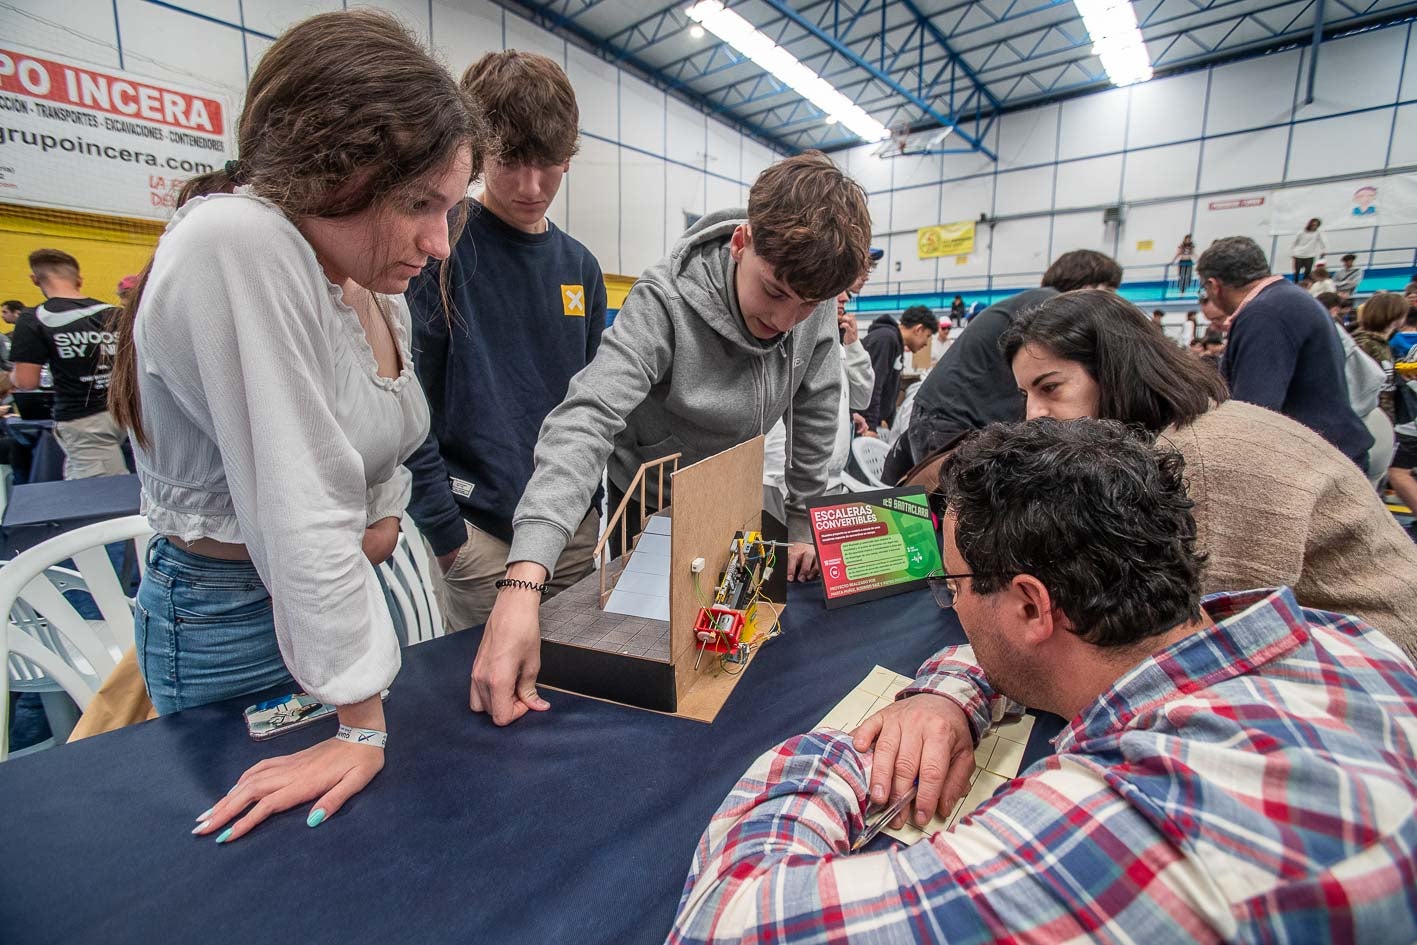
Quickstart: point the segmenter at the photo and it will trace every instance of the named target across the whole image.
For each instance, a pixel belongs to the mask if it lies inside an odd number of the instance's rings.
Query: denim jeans
[[[228,561],[192,554],[159,535],[148,545],[148,566],[140,585],[135,612],[136,655],[152,701],[160,715],[281,685],[291,692],[299,690],[282,659],[275,634],[271,598],[250,561]]]

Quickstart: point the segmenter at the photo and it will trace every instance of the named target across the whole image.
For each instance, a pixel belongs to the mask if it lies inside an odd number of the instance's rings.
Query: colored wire
[[[707,610],[711,609],[711,605],[707,600],[701,588],[699,579],[699,575],[696,571],[693,575],[693,581],[696,595],[703,609]]]

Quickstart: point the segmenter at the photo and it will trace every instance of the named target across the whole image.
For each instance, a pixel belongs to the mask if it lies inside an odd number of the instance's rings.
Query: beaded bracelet
[[[538,583],[522,579],[506,578],[495,581],[493,586],[499,590],[509,587],[524,589],[535,591],[544,596],[548,588],[545,583]]]
[[[341,724],[335,738],[352,743],[368,745],[380,748],[385,748],[387,741],[387,733],[382,731],[360,728],[355,728],[347,725]]]

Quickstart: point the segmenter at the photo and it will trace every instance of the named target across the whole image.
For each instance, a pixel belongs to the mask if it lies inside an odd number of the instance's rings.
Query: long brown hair
[[[340,218],[395,199],[454,158],[459,146],[471,145],[474,177],[478,176],[492,139],[478,105],[391,15],[362,9],[316,15],[290,28],[269,48],[254,71],[237,128],[238,162],[187,180],[176,201],[179,208],[194,197],[232,191],[236,185],[249,185],[251,192],[271,202],[293,221],[309,217]],[[118,337],[108,396],[109,410],[143,447],[149,443],[142,424],[133,329],[152,264],[150,259],[114,327]],[[463,221],[461,213],[451,224],[454,243]]]
[[[1218,374],[1160,332],[1136,305],[1108,290],[1084,289],[1060,294],[1019,315],[1000,337],[1000,348],[1009,364],[1025,345],[1038,345],[1059,357],[1080,364],[1099,387],[1098,418],[1139,425],[1156,435],[1169,426],[1184,427],[1229,397],[1228,387]]]
[[[1409,305],[1405,296],[1392,292],[1377,292],[1359,307],[1358,321],[1360,328],[1384,335],[1393,325],[1401,323],[1408,314]]]

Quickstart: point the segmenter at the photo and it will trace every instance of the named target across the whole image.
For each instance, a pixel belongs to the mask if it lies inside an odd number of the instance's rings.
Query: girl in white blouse
[[[255,765],[199,822],[195,833],[234,841],[271,813],[315,799],[307,823],[315,827],[382,769],[386,735],[380,694],[400,667],[397,641],[374,565],[392,552],[410,485],[402,462],[428,434],[428,411],[411,363],[409,317],[400,293],[429,260],[448,257],[451,228],[486,146],[480,115],[449,75],[392,18],[366,10],[317,15],[291,28],[267,51],[253,74],[238,130],[239,161],[188,182],[124,320],[110,393],[110,408],[134,436],[146,515],[156,531],[136,610],[138,659],[156,708],[167,712],[289,683],[340,709],[340,735],[297,753]]]
[[[1320,259],[1326,255],[1326,246],[1324,238],[1320,231],[1321,219],[1312,217],[1307,223],[1305,229],[1296,235],[1291,248],[1291,255],[1294,268],[1294,280],[1296,284],[1310,276],[1316,259]]]

